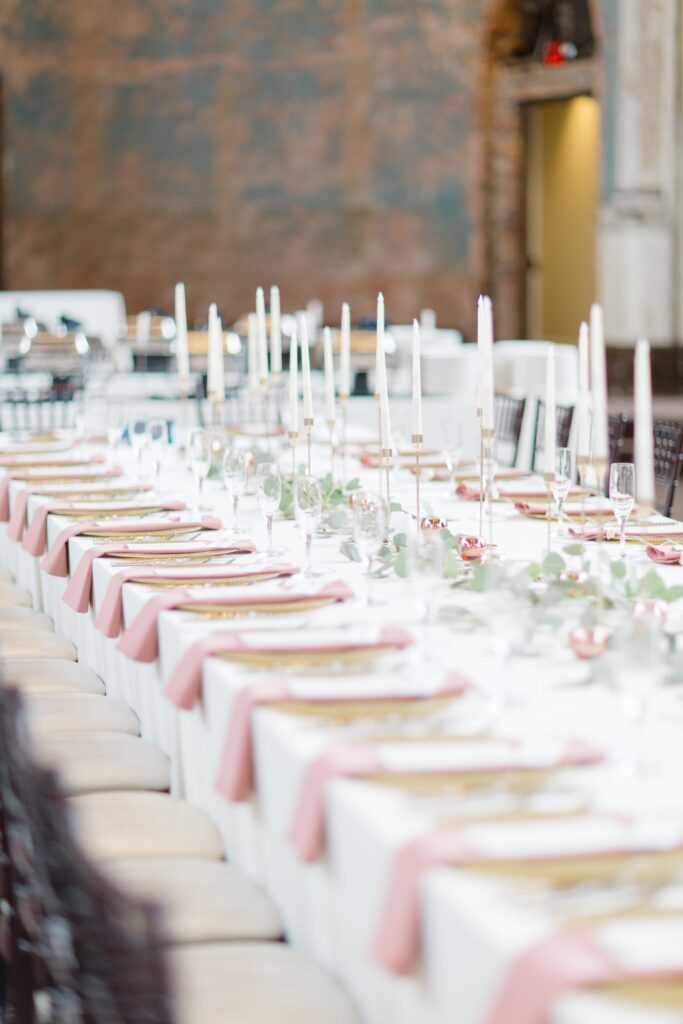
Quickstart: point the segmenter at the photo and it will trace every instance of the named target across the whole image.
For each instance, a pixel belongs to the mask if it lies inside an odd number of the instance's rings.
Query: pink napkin
[[[198,596],[187,590],[177,591],[172,594],[158,595],[149,601],[126,630],[116,648],[133,660],[146,663],[153,662],[158,656],[157,625],[160,612],[176,608],[180,605],[204,605],[208,602],[228,608],[234,604],[244,604],[245,596],[224,595]],[[274,605],[319,596],[340,601],[347,600],[354,594],[342,581],[337,581],[312,594],[283,592],[279,594],[269,594],[262,599],[262,605]],[[125,580],[121,580],[118,590],[118,599],[112,594],[112,602],[105,612],[105,605],[114,584],[113,579],[95,625],[108,636],[116,636],[121,624],[121,606],[120,587]],[[267,567],[259,567],[258,572],[270,576],[275,572],[282,577],[298,573],[298,568],[290,565],[275,564]],[[215,578],[235,579],[244,576],[254,577],[254,568],[215,571]],[[183,571],[181,579],[191,581]],[[254,595],[253,601],[258,600],[258,596]]]
[[[603,526],[587,527],[583,532],[581,526],[570,526],[568,532],[573,539],[580,540],[595,541],[605,537]],[[652,530],[658,528],[654,523],[648,532],[642,532],[638,528],[626,527],[625,535],[627,539],[640,539],[644,541],[653,536]],[[661,527],[662,533],[655,536],[669,538],[673,540],[683,538],[683,523],[679,529],[673,528],[671,524],[666,524]],[[616,519],[613,524],[616,528]]]
[[[79,521],[68,526],[60,532],[41,563],[41,569],[49,575],[64,577],[68,575],[68,543],[70,539],[84,532],[93,533],[101,532],[105,533],[113,531],[112,524],[95,521]],[[180,521],[143,521],[136,523],[117,524],[115,528],[117,532],[134,534],[155,532],[167,529],[172,525],[178,525]],[[212,530],[222,529],[221,520],[214,516],[206,515],[199,520],[183,521],[182,525],[199,529]],[[181,555],[185,549],[173,547],[171,550]],[[159,547],[158,551],[161,553],[166,549]]]
[[[93,561],[101,556],[124,555],[129,551],[135,551],[134,547],[119,542],[90,548],[83,555],[63,593],[62,600],[73,610],[82,614],[88,611],[91,601]],[[163,574],[141,563],[136,566],[123,569],[113,578],[107,591],[103,605],[107,603],[110,589],[117,580],[121,578],[116,590],[120,602],[120,586],[126,579],[141,575],[154,576]],[[174,553],[181,557],[189,552],[197,551],[196,547],[176,546],[159,546],[158,554]],[[236,549],[227,545],[214,548],[209,546],[205,553],[228,554]],[[253,545],[244,541],[246,551],[253,551]],[[178,568],[177,572],[193,572],[193,569],[185,570]],[[106,633],[105,635],[118,635]]]
[[[283,679],[247,684],[239,693],[234,703],[223,749],[216,786],[217,791],[230,802],[241,802],[247,800],[253,786],[252,745],[251,723],[253,710],[260,704],[286,700],[293,701],[302,700],[294,695],[289,680]],[[323,714],[325,704],[331,701],[335,703],[350,701],[394,701],[399,698],[411,702],[451,695],[458,696],[470,685],[459,676],[453,675],[448,678],[440,689],[425,697],[408,695],[404,693],[387,693],[377,696],[359,697],[353,694],[347,697],[334,696],[313,698],[313,702],[319,704]]]
[[[34,494],[39,493],[45,488],[45,483],[27,486],[18,493],[14,507],[8,523],[7,536],[11,539],[18,541],[22,539],[26,523],[26,517],[29,497]],[[139,492],[153,490],[153,485],[149,483],[133,482],[128,490]],[[104,493],[108,488],[98,484],[87,485],[87,489],[92,489],[98,493]],[[68,501],[68,493],[65,493],[63,501]],[[112,492],[112,500],[116,500],[116,495]],[[60,485],[60,493],[62,488],[69,485]],[[82,484],[80,490],[86,489]],[[79,488],[76,483],[74,487]]]
[[[546,516],[549,503],[519,501],[515,503],[515,509],[525,516]],[[583,515],[588,518],[600,516],[604,517],[610,514],[610,510],[607,506],[599,507],[591,506],[587,507],[582,511],[580,506],[565,506],[564,511],[566,515]],[[553,503],[550,503],[552,512]]]
[[[300,570],[294,565],[275,564],[248,568],[239,568],[232,566],[221,566],[162,569],[156,569],[138,565],[123,569],[115,575],[110,582],[95,621],[96,628],[107,637],[118,637],[123,623],[123,585],[139,578],[159,580],[185,580],[189,583],[194,580],[227,580],[252,579],[258,574],[269,575],[275,572],[281,575],[292,575]],[[206,603],[206,596],[202,603]]]
[[[672,565],[677,564],[681,564],[681,558],[683,555],[683,546],[674,544],[667,544],[662,546],[648,545],[646,551],[649,558],[653,561],[659,564],[667,564]]]
[[[15,469],[6,471],[0,480],[0,521],[5,522],[9,520],[9,494],[11,481],[15,478],[20,478],[28,484],[35,478],[39,478],[35,482],[45,483],[45,471]],[[100,473],[95,474],[98,480],[123,475],[123,469],[119,467],[113,467]],[[87,461],[79,462],[64,468],[73,469],[79,466],[85,469],[93,462],[103,462],[102,456],[95,456]]]
[[[36,512],[29,526],[23,541],[23,547],[26,552],[36,557],[40,557],[44,553],[47,537],[47,518],[50,513],[55,512],[68,513],[72,507],[72,503],[61,501],[45,503]],[[157,503],[160,509],[166,511],[183,511],[186,507],[183,501],[161,501]],[[131,510],[139,508],[140,503],[130,506]],[[93,516],[97,517],[97,511],[93,510]],[[125,506],[120,510],[125,512]],[[114,529],[111,525],[107,529]]]
[[[199,695],[201,687],[201,672],[204,659],[219,653],[247,649],[238,632],[215,632],[194,643],[179,661],[167,682],[164,692],[167,698],[178,707],[184,709],[191,709]],[[390,646],[400,648],[407,646],[412,642],[412,637],[406,631],[395,628],[383,628],[376,644],[368,645],[368,648]],[[346,645],[341,641],[334,647],[355,649],[358,645],[351,641]],[[307,647],[303,642],[300,651],[317,650],[322,648]],[[273,653],[277,653],[277,648],[269,648]],[[256,652],[257,648],[251,646],[250,650]]]

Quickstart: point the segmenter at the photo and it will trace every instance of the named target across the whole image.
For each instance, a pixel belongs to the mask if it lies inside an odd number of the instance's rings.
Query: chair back
[[[673,421],[654,421],[654,453],[656,496],[656,508],[659,513],[668,517],[671,513],[683,465],[683,424]]]
[[[542,461],[540,457],[544,452],[545,429],[545,404],[541,399],[537,400],[532,451],[532,470],[537,472]],[[574,412],[574,406],[556,405],[556,447],[568,447]]]
[[[169,991],[156,931],[156,915],[151,908],[131,902],[108,884],[87,860],[72,835],[66,805],[54,774],[38,767],[32,757],[22,700],[17,691],[0,685],[0,800],[4,851],[8,861],[9,887],[14,952],[19,956],[13,974],[15,1019],[23,1024],[33,1024],[39,1006],[41,1019],[47,1018],[51,1024],[172,1024]]]
[[[633,419],[625,414],[609,414],[608,419],[608,438],[609,460],[610,465],[616,462],[627,462],[632,460],[633,452]]]
[[[514,467],[517,462],[526,401],[525,397],[519,399],[504,395],[496,394],[494,398],[494,417],[495,423],[496,457],[498,463],[505,467]]]
[[[47,432],[57,429],[74,428],[79,404],[75,400],[80,392],[78,385],[71,381],[54,382],[48,386],[36,389],[23,386],[19,377],[16,386],[2,394],[0,402],[0,431],[34,431]]]

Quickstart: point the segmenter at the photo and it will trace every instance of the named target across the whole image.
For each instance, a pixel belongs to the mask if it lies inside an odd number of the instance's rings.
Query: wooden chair
[[[515,467],[517,462],[523,419],[526,403],[526,398],[517,399],[506,395],[496,394],[494,400],[495,435],[496,441],[496,457],[499,464],[505,467]]]
[[[679,480],[683,466],[683,424],[673,421],[654,421],[654,452],[656,495],[656,508],[659,513],[668,517],[671,513]]]
[[[78,388],[67,383],[54,384],[48,388],[35,391],[18,387],[3,395],[0,404],[0,429],[7,431],[36,431],[48,433],[54,430],[74,427],[76,417]]]
[[[608,437],[609,459],[610,466],[616,462],[626,462],[631,461],[633,453],[633,419],[625,414],[609,414],[608,419]]]
[[[542,461],[539,457],[544,452],[545,408],[545,403],[539,399],[537,401],[532,450],[532,468],[534,472],[538,471]],[[556,405],[556,446],[561,447],[568,447],[570,434],[574,413],[574,406]]]

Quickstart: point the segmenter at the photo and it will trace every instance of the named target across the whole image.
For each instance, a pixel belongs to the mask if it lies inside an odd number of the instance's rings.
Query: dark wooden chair
[[[538,398],[537,402],[533,436],[532,457],[532,470],[537,473],[542,465],[542,456],[544,449],[545,411],[545,403]],[[556,405],[556,446],[561,447],[568,447],[570,434],[574,413],[574,406]]]
[[[32,759],[19,692],[0,686],[0,826],[8,870],[13,958],[10,971],[11,1004],[16,1024],[33,1024],[38,1018],[50,1020],[50,1024],[173,1024],[167,976],[159,945],[155,910],[127,899],[106,882],[84,856],[72,836],[66,807],[53,774],[37,766]]]
[[[610,465],[616,462],[628,462],[633,460],[633,418],[623,414],[609,414],[608,419],[608,435],[609,461]]]
[[[496,458],[499,465],[506,467],[514,467],[517,462],[523,419],[526,403],[526,398],[517,399],[506,395],[496,394],[494,400],[494,410],[496,449]]]
[[[673,421],[654,421],[654,453],[656,496],[656,509],[661,515],[670,516],[673,507],[676,491],[683,466],[683,424]]]

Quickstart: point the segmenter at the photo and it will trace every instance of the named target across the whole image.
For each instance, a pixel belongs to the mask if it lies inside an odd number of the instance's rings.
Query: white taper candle
[[[292,434],[298,434],[298,406],[299,400],[298,377],[298,355],[297,328],[295,323],[292,329],[290,341],[289,362],[289,432]]]
[[[340,361],[340,382],[339,387],[340,395],[344,398],[348,398],[350,391],[350,306],[345,301],[342,305],[341,320]]]
[[[420,326],[418,320],[414,318],[413,323],[412,346],[412,433],[414,437],[422,435],[422,403],[421,380],[421,359]]]
[[[647,509],[653,508],[655,503],[654,437],[653,422],[650,345],[646,339],[639,339],[636,345],[635,356],[635,413],[634,436],[636,496],[637,503]]]
[[[590,458],[590,406],[589,361],[590,357],[589,344],[589,331],[587,323],[582,322],[580,326],[578,347],[579,365],[578,423],[577,446],[577,458],[585,462]]]
[[[301,353],[301,363],[303,390],[303,410],[304,420],[314,421],[313,411],[312,390],[307,316],[303,313],[299,322],[299,342]]]
[[[334,366],[332,342],[332,335],[329,327],[325,327],[323,332],[324,342],[324,371],[325,393],[325,408],[326,422],[329,424],[335,422],[335,397]]]
[[[189,358],[185,288],[183,283],[176,283],[175,290],[176,362],[182,391],[186,394],[190,379]]]
[[[256,308],[257,326],[258,332],[257,336],[258,340],[257,344],[258,350],[258,366],[259,382],[262,387],[266,387],[268,380],[268,363],[267,340],[265,302],[264,292],[262,287],[258,287],[256,293]]]
[[[256,313],[251,312],[248,316],[248,348],[247,352],[248,360],[248,384],[249,390],[252,396],[258,391],[259,381],[258,354],[258,345],[257,338],[258,330]]]
[[[593,434],[592,455],[594,463],[606,468],[609,456],[608,446],[607,395],[606,364],[603,313],[602,309],[597,303],[591,307],[590,324],[591,382],[593,402]]]
[[[545,414],[544,449],[544,471],[546,475],[554,477],[555,473],[556,427],[555,365],[555,358],[553,346],[549,346],[548,351],[546,369]]]

